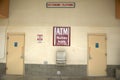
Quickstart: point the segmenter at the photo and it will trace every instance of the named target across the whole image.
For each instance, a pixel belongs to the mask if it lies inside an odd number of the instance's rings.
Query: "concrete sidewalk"
[[[59,78],[55,77],[57,78],[50,77],[44,78],[46,77],[34,76],[2,76],[0,79],[1,80],[115,80],[115,78],[105,77],[91,77],[77,78]]]

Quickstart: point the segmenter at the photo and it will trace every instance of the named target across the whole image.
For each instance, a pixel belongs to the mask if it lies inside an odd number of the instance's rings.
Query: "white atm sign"
[[[56,46],[70,46],[70,27],[54,27],[53,30],[53,45]]]

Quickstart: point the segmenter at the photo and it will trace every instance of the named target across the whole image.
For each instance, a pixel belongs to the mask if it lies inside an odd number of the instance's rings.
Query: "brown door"
[[[7,43],[8,41],[7,46],[7,61],[6,68],[7,66],[6,74],[15,75],[23,75],[24,71],[24,41],[25,37],[24,34],[8,34],[8,38]]]
[[[89,35],[88,36],[88,76],[106,76],[106,67],[107,63],[105,62],[107,62],[106,59],[107,61],[106,54],[106,35],[104,34],[91,34]]]

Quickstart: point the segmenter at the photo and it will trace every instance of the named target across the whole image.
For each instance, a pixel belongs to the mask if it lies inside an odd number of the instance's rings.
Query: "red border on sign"
[[[64,27],[54,26],[53,29],[53,46],[70,46],[70,45],[71,39],[70,41],[71,33],[71,28],[69,27]]]

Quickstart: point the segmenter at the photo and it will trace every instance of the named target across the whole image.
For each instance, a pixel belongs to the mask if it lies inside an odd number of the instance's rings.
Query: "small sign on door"
[[[95,48],[99,48],[99,43],[95,43]]]
[[[14,42],[14,47],[18,47],[18,42]]]

